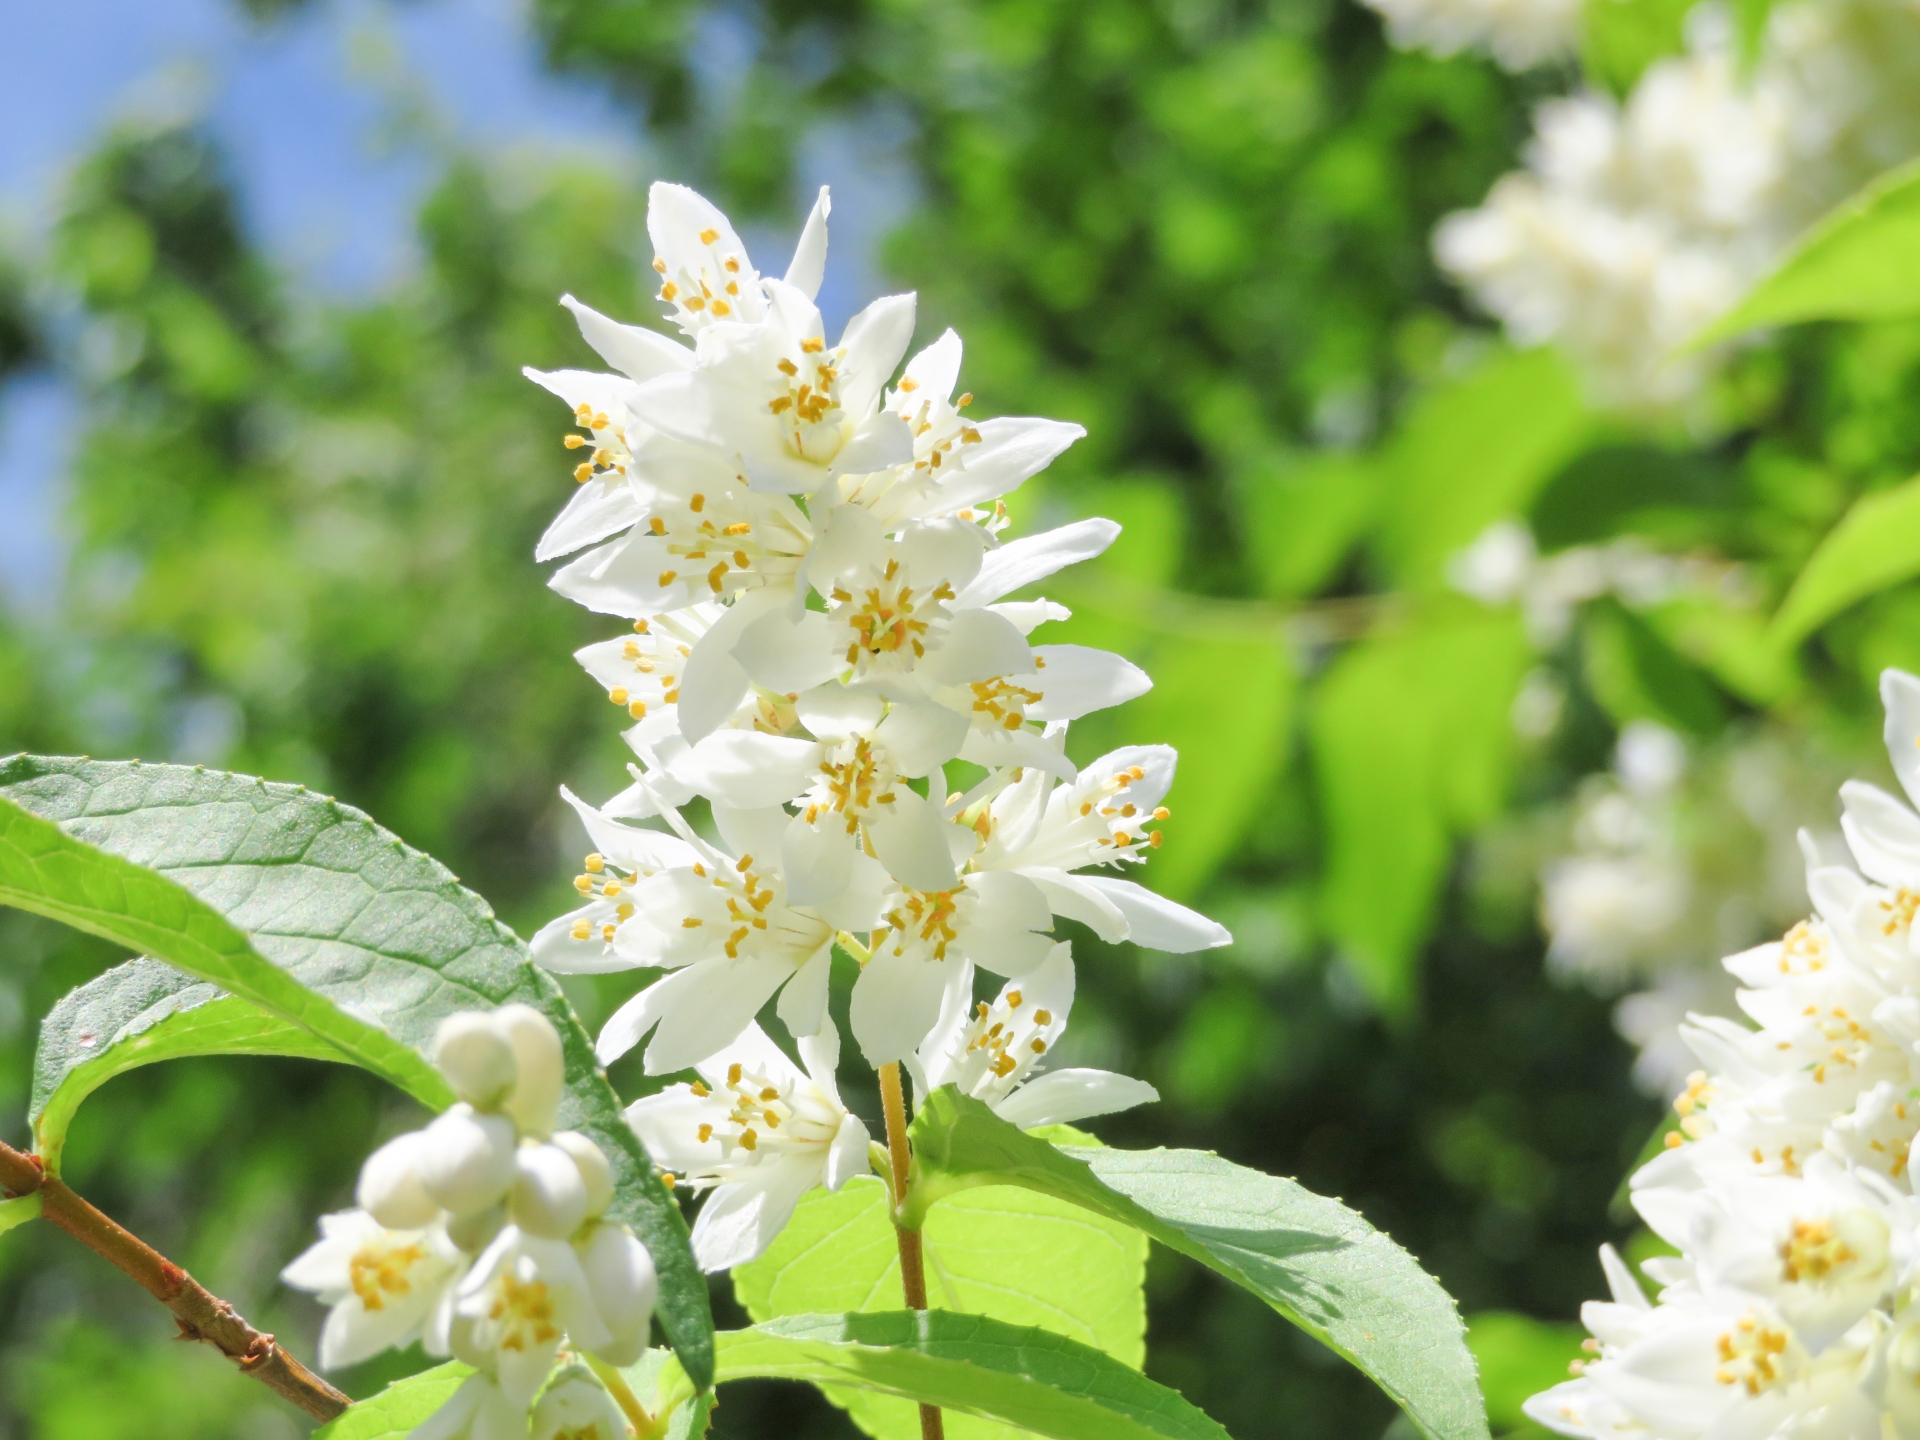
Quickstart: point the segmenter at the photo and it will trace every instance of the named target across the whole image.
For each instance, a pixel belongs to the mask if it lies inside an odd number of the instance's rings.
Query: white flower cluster
[[[1365,0],[1386,19],[1391,40],[1397,47],[1425,49],[1446,57],[1470,49],[1489,51],[1505,69],[1518,71],[1565,58],[1577,48],[1582,7],[1578,0]]]
[[[567,297],[585,338],[619,373],[527,372],[573,408],[579,489],[537,547],[542,560],[583,552],[556,572],[552,588],[594,610],[632,620],[632,634],[586,647],[577,658],[630,719],[631,786],[597,809],[566,793],[594,844],[575,883],[583,903],[534,937],[534,959],[557,973],[666,970],[608,1020],[597,1046],[607,1063],[644,1041],[649,1074],[696,1068],[702,1078],[637,1103],[629,1115],[658,1164],[709,1195],[695,1229],[695,1255],[716,1270],[760,1254],[810,1186],[834,1186],[867,1167],[867,1129],[841,1105],[833,1078],[840,1042],[826,1005],[835,944],[860,961],[849,1022],[867,1062],[904,1065],[922,1086],[958,1080],[1000,1104],[1057,1037],[1071,996],[1071,958],[1049,933],[1057,915],[1085,923],[1103,938],[1182,952],[1227,943],[1224,928],[1117,875],[1159,846],[1176,756],[1167,746],[1129,747],[1077,768],[1064,749],[1068,721],[1144,693],[1149,679],[1121,657],[1076,645],[1031,643],[1031,631],[1070,613],[1056,602],[1005,597],[1109,546],[1119,527],[1097,518],[1011,541],[1004,499],[1084,433],[1075,425],[1031,418],[968,419],[969,394],[955,395],[963,347],[951,330],[906,361],[916,305],[911,295],[876,300],[829,343],[814,298],[824,263],[828,201],[823,190],[783,279],[759,274],[725,215],[690,189],[657,184],[648,209],[660,298],[689,343],[608,319]],[[1015,1113],[1086,1116],[1152,1096],[1124,1077],[1062,1071]],[[1009,979],[1000,1031],[953,1040],[972,1001],[976,966]],[[803,1052],[798,1068],[754,1026],[769,1001]],[[696,796],[710,804],[715,834],[701,835],[679,813]],[[967,788],[950,789],[946,766],[967,764]]]
[[[1716,362],[1710,353],[1677,354],[1679,347],[1734,302],[1808,224],[1885,167],[1920,153],[1920,11],[1905,0],[1798,0],[1773,10],[1756,64],[1744,64],[1729,15],[1715,4],[1698,6],[1689,19],[1689,51],[1651,65],[1623,104],[1592,91],[1552,101],[1541,108],[1525,169],[1499,180],[1482,208],[1448,217],[1435,236],[1437,257],[1523,345],[1553,343],[1581,364],[1601,402],[1630,410],[1684,407],[1697,399]]]
[[[1529,1415],[1566,1435],[1588,1437],[1881,1439],[1920,1435],[1920,1307],[1913,1294],[1920,1263],[1920,1210],[1913,1179],[1916,1134],[1920,1134],[1920,939],[1912,924],[1920,905],[1920,816],[1872,785],[1849,781],[1842,789],[1844,835],[1857,866],[1808,862],[1814,913],[1777,942],[1731,957],[1725,965],[1741,983],[1738,1003],[1756,1027],[1697,1016],[1684,1033],[1703,1068],[1675,1104],[1681,1121],[1663,1153],[1633,1176],[1633,1203],[1646,1224],[1681,1253],[1642,1266],[1661,1289],[1652,1303],[1612,1251],[1602,1251],[1613,1299],[1584,1307],[1592,1359],[1576,1364],[1576,1377],[1530,1400]],[[1920,678],[1889,671],[1881,683],[1892,766],[1909,796],[1920,801]]]
[[[550,1022],[530,1007],[513,1005],[490,1012],[463,1012],[447,1018],[437,1034],[435,1061],[461,1100],[422,1130],[397,1137],[368,1157],[358,1181],[356,1209],[322,1217],[322,1239],[283,1271],[285,1283],[317,1294],[330,1308],[318,1348],[322,1368],[338,1368],[419,1338],[430,1355],[457,1357],[476,1369],[447,1405],[413,1433],[424,1440],[527,1440],[531,1408],[534,1439],[623,1440],[630,1430],[610,1395],[578,1365],[548,1380],[564,1350],[589,1353],[615,1366],[634,1364],[645,1348],[658,1287],[650,1255],[626,1225],[604,1218],[615,1192],[612,1170],[599,1147],[582,1133],[553,1130],[564,1081],[561,1043]]]

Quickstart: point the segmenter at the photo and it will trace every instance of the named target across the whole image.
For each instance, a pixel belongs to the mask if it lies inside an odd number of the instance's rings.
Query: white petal
[[[1884,739],[1897,777],[1911,800],[1920,806],[1920,677],[1894,669],[1887,669],[1881,676],[1880,691],[1885,709]]]
[[[809,825],[803,816],[793,817],[783,838],[781,854],[789,904],[819,908],[833,906],[847,890],[853,872],[856,841],[836,816],[829,814],[818,825]]]
[[[779,851],[790,815],[779,806],[742,810],[716,805],[711,808],[715,824],[729,851],[736,857],[763,857],[763,869]]]
[[[909,463],[913,458],[913,443],[911,431],[893,412],[882,411],[862,421],[831,463],[834,474],[863,475]]]
[[[1129,934],[1129,922],[1114,900],[1091,883],[1091,878],[1050,867],[1021,867],[1019,873],[1034,881],[1045,894],[1054,913],[1087,925],[1101,939],[1110,944],[1123,942]]]
[[[780,1020],[796,1038],[812,1036],[820,1032],[826,1020],[832,945],[827,943],[801,967],[781,990],[776,1011]]]
[[[875,731],[875,739],[902,775],[924,777],[958,755],[972,726],[969,716],[929,699],[895,705]]]
[[[1072,720],[1099,709],[1121,704],[1148,692],[1153,684],[1145,672],[1115,653],[1075,645],[1034,646],[1033,654],[1042,662],[1036,687],[1043,692],[1043,701],[1027,706],[1028,717],[1039,721]]]
[[[1232,936],[1223,925],[1132,882],[1100,876],[1076,876],[1111,901],[1127,920],[1131,943],[1169,953],[1184,953],[1231,944]]]
[[[794,1160],[758,1167],[747,1182],[720,1186],[709,1195],[694,1225],[691,1239],[695,1257],[703,1271],[714,1272],[744,1264],[762,1255],[790,1219],[802,1195],[818,1183],[822,1167]]]
[[[905,368],[897,407],[904,417],[918,411],[920,401],[930,398],[945,400],[950,397],[957,381],[963,355],[962,340],[950,327],[936,341],[913,356]],[[904,383],[909,380],[914,384],[910,391]]]
[[[869,1155],[870,1136],[863,1122],[856,1116],[848,1114],[843,1119],[829,1148],[823,1181],[827,1189],[837,1191],[850,1179],[870,1173],[871,1166]]]
[[[1071,565],[1103,553],[1119,535],[1121,527],[1111,520],[1100,518],[1085,520],[1011,542],[988,554],[976,579],[951,604],[956,609],[982,606]]]
[[[948,510],[979,504],[1010,494],[1086,433],[1080,425],[1046,419],[1021,417],[1003,417],[983,422],[976,428],[982,437],[979,443],[957,448],[963,466],[933,492],[942,508]]]
[[[884,702],[880,695],[867,688],[830,683],[816,687],[800,695],[795,704],[796,714],[810,732],[824,741],[835,742],[870,733],[880,721],[884,712]]]
[[[840,1036],[836,1026],[830,1023],[821,1026],[817,1031],[797,1038],[797,1049],[808,1077],[838,1104],[840,1100],[837,1078],[837,1069],[841,1051]]]
[[[918,669],[943,685],[957,685],[1035,670],[1034,653],[1022,631],[1008,619],[987,609],[964,610],[955,615],[940,646],[927,656]]]
[[[875,1066],[906,1059],[917,1050],[937,1022],[952,968],[965,963],[957,960],[937,961],[919,958],[917,952],[896,953],[892,947],[883,943],[864,967],[854,985],[849,1008],[849,1023],[867,1061]]]
[[[562,786],[559,793],[580,818],[598,852],[623,868],[649,872],[691,865],[700,855],[682,839],[659,830],[622,824],[609,819]]]
[[[637,382],[645,382],[662,374],[691,369],[695,363],[692,350],[651,329],[619,323],[583,304],[567,293],[559,302],[572,312],[584,339],[610,364]]]
[[[681,676],[678,705],[681,732],[689,743],[697,743],[730,718],[747,694],[751,679],[731,652],[748,626],[781,602],[782,596],[774,589],[765,587],[744,593],[708,629],[693,646]]]
[[[797,694],[827,682],[847,667],[843,656],[846,628],[832,623],[824,613],[803,609],[797,616],[782,608],[760,616],[745,629],[731,652],[757,686],[782,694]]]
[[[664,989],[671,976],[657,981],[628,999],[606,1021],[596,1041],[596,1056],[603,1065],[610,1064],[633,1048],[659,1021],[675,993]]]
[[[542,927],[529,942],[529,958],[544,969],[557,974],[608,974],[637,968],[645,962],[619,953],[604,941],[600,927],[614,921],[614,907],[611,903],[591,906],[562,915]],[[589,939],[575,939],[574,926],[583,920],[589,925]]]
[[[1862,871],[1871,878],[1890,887],[1920,889],[1920,819],[1904,805],[1880,789],[1864,782],[1850,781],[1842,785],[1840,793],[1843,804],[1842,831]]]
[[[959,883],[944,834],[948,823],[937,808],[915,793],[900,786],[895,804],[875,808],[889,813],[870,819],[866,827],[879,860],[900,884],[918,890],[935,891],[953,888]]]
[[[662,986],[679,983],[644,1058],[647,1074],[666,1074],[696,1065],[735,1042],[782,981],[792,976],[792,967],[776,959],[756,959],[743,955],[737,960],[719,959],[698,963],[658,983]]]
[[[1007,619],[1024,635],[1029,635],[1041,624],[1053,621],[1063,621],[1071,618],[1072,612],[1065,606],[1043,598],[1030,601],[997,602],[984,608]]]
[[[592,480],[577,487],[567,504],[543,534],[536,546],[535,560],[543,562],[571,553],[638,522],[645,508],[640,497],[623,478],[611,484]]]
[[[1065,1124],[1122,1110],[1159,1100],[1158,1091],[1146,1082],[1112,1072],[1094,1069],[1071,1068],[1044,1073],[1027,1083],[993,1107],[1002,1118],[1024,1129],[1046,1124]]]
[[[556,571],[548,583],[551,589],[593,611],[633,619],[654,615],[683,605],[684,597],[674,585],[661,586],[658,575],[675,563],[659,541],[648,535],[631,535],[590,550]]]
[[[785,283],[799,290],[810,299],[815,299],[823,278],[828,245],[828,220],[830,213],[829,187],[822,186],[798,241],[795,253],[784,278]]]
[[[849,414],[864,419],[899,366],[912,337],[917,299],[912,293],[879,298],[850,320],[839,342],[846,352],[840,385],[841,402]],[[848,473],[864,473],[851,467],[842,467]],[[898,416],[890,416],[900,426]]]
[[[751,731],[726,729],[710,733],[674,764],[674,775],[711,799],[734,809],[749,810],[782,804],[806,790],[818,763],[819,747],[815,742]]]

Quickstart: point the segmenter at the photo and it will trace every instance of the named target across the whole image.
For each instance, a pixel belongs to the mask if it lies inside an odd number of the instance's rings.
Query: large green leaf
[[[1589,438],[1594,423],[1582,400],[1577,380],[1555,351],[1544,349],[1496,355],[1462,378],[1433,389],[1413,407],[1379,460],[1386,479],[1378,540],[1381,556],[1402,586],[1437,587],[1444,582],[1446,562],[1497,520],[1526,512],[1538,492]]]
[[[1848,607],[1877,592],[1920,575],[1920,477],[1889,489],[1868,494],[1859,499],[1812,553],[1771,624],[1773,638],[1780,647],[1792,646]]]
[[[449,1362],[392,1383],[378,1393],[351,1405],[346,1411],[313,1433],[312,1440],[402,1440],[440,1408],[474,1371],[460,1362]]]
[[[1100,1351],[1046,1330],[1011,1325],[986,1316],[938,1310],[797,1316],[718,1335],[719,1382],[754,1377],[802,1380],[827,1388],[852,1389],[924,1403],[1056,1440],[1226,1440],[1226,1431],[1181,1396]],[[677,1405],[691,1390],[669,1366],[662,1376],[655,1406]]]
[[[340,1049],[304,1027],[162,963],[143,958],[118,966],[66,995],[45,1017],[35,1058],[32,1097],[29,1110],[35,1148],[50,1173],[58,1174],[66,1133],[82,1101],[113,1076],[161,1060],[207,1055],[279,1055],[342,1062],[349,1059]]]
[[[1311,747],[1327,825],[1328,852],[1320,899],[1322,921],[1377,1004],[1390,1016],[1407,1016],[1415,999],[1416,964],[1455,837],[1487,822],[1500,807],[1512,745],[1511,704],[1532,653],[1518,617],[1461,603],[1455,614],[1356,645],[1332,665],[1319,688],[1310,723]]]
[[[1264,1175],[1201,1151],[1058,1148],[1000,1119],[984,1104],[943,1086],[922,1103],[911,1126],[918,1176],[908,1198],[908,1217],[918,1218],[960,1189],[999,1184],[1026,1186],[1128,1224],[1250,1290],[1364,1371],[1434,1440],[1483,1440],[1488,1433],[1473,1362],[1452,1299],[1403,1249],[1338,1202],[1313,1194],[1290,1180]]]
[[[922,1230],[930,1305],[1054,1331],[1098,1349],[1136,1369],[1144,1363],[1146,1314],[1143,1286],[1147,1240],[1137,1229],[1048,1195],[1013,1187],[996,1187],[957,1194],[932,1209]],[[757,1323],[795,1314],[899,1310],[902,1301],[897,1243],[884,1184],[862,1177],[836,1192],[811,1191],[765,1256],[732,1272],[736,1295]],[[911,1440],[919,1434],[917,1411],[907,1402],[870,1392],[836,1391],[830,1394],[869,1433],[890,1440]],[[954,1440],[1007,1440],[1015,1433],[988,1420],[958,1416],[947,1428]]]
[[[452,1098],[426,1058],[440,1020],[457,1011],[523,1001],[545,1013],[562,1035],[568,1071],[561,1123],[593,1136],[615,1168],[617,1197],[611,1214],[632,1225],[652,1253],[662,1284],[659,1320],[692,1375],[711,1373],[711,1323],[705,1283],[692,1258],[680,1210],[657,1179],[593,1053],[591,1041],[552,977],[528,963],[524,944],[442,866],[348,807],[300,788],[197,768],[20,756],[0,763],[0,900],[143,951],[300,1025],[347,1056],[437,1106]]]
[[[1755,328],[1819,319],[1886,319],[1920,314],[1920,161],[1881,175],[1812,228],[1778,267],[1692,343],[1697,347],[1719,342]]]

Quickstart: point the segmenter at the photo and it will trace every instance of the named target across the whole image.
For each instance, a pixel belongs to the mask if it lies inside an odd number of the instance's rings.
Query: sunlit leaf
[[[1800,573],[1772,622],[1772,637],[1781,647],[1792,646],[1852,605],[1880,591],[1920,575],[1920,477],[1889,489],[1862,496],[1821,542]]]
[[[450,1362],[392,1383],[378,1393],[351,1405],[345,1412],[313,1433],[313,1440],[401,1440],[440,1408],[474,1371],[460,1362]]]

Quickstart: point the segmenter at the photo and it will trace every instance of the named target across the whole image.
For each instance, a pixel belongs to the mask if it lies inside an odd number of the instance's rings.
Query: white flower
[[[703,1059],[740,1034],[765,1002],[779,992],[782,1021],[799,1036],[815,1033],[824,1021],[833,939],[838,928],[868,928],[877,909],[884,873],[862,854],[848,856],[849,881],[823,910],[791,904],[782,854],[792,823],[783,810],[732,811],[715,806],[714,817],[729,848],[712,846],[687,829],[680,838],[620,825],[570,797],[600,849],[599,899],[543,928],[532,943],[533,958],[550,969],[576,973],[659,966],[675,972],[636,995],[611,1016],[597,1041],[599,1057],[608,1064],[659,1026],[645,1059],[649,1073],[668,1073]],[[625,876],[607,866],[634,867]]]
[[[833,1071],[838,1059],[838,1032],[829,1024],[799,1043],[806,1071],[799,1070],[755,1024],[697,1067],[702,1081],[676,1085],[631,1104],[626,1117],[654,1160],[697,1190],[711,1191],[692,1230],[693,1251],[703,1269],[717,1272],[762,1255],[790,1218],[802,1194],[819,1185],[837,1190],[848,1178],[868,1172],[868,1131],[841,1103]]]
[[[1064,1029],[1073,1003],[1075,976],[1069,945],[1060,942],[1037,968],[1006,985],[992,1003],[972,1004],[970,987],[950,986],[941,1015],[915,1057],[916,1078],[923,1092],[951,1083],[1021,1128],[1074,1122],[1158,1100],[1157,1090],[1141,1080],[1097,1069],[1073,1068],[1037,1073]]]
[[[525,1405],[516,1403],[504,1394],[492,1375],[477,1373],[468,1377],[442,1407],[412,1431],[409,1440],[528,1440],[528,1419]]]
[[[534,1407],[531,1419],[531,1440],[626,1440],[633,1430],[616,1402],[603,1385],[584,1366],[572,1366],[558,1373]]]
[[[1113,751],[1088,765],[1073,781],[1056,785],[1053,777],[1035,768],[1020,772],[986,806],[976,804],[961,815],[980,838],[968,862],[975,871],[1011,871],[1037,884],[1055,914],[1081,921],[1108,943],[1127,941],[1149,948],[1181,953],[1229,944],[1232,936],[1218,923],[1127,880],[1075,873],[1088,867],[1139,864],[1160,842],[1159,824],[1171,813],[1161,804],[1174,778],[1176,755],[1168,746],[1135,746]]]
[[[565,1341],[596,1351],[614,1338],[597,1313],[581,1261],[567,1241],[536,1236],[511,1223],[501,1230],[463,1279],[455,1298],[449,1342],[455,1357],[495,1375],[505,1396],[524,1410],[547,1377]]]
[[[647,1347],[649,1323],[658,1298],[658,1278],[649,1252],[626,1225],[601,1221],[573,1243],[585,1271],[593,1306],[612,1338],[595,1352],[613,1365],[624,1367],[636,1363]]]
[[[362,1209],[321,1216],[322,1239],[285,1268],[280,1278],[288,1285],[315,1293],[330,1308],[319,1342],[319,1363],[324,1370],[354,1364],[390,1346],[402,1346],[417,1338],[464,1269],[464,1261],[439,1227],[390,1231]]]

